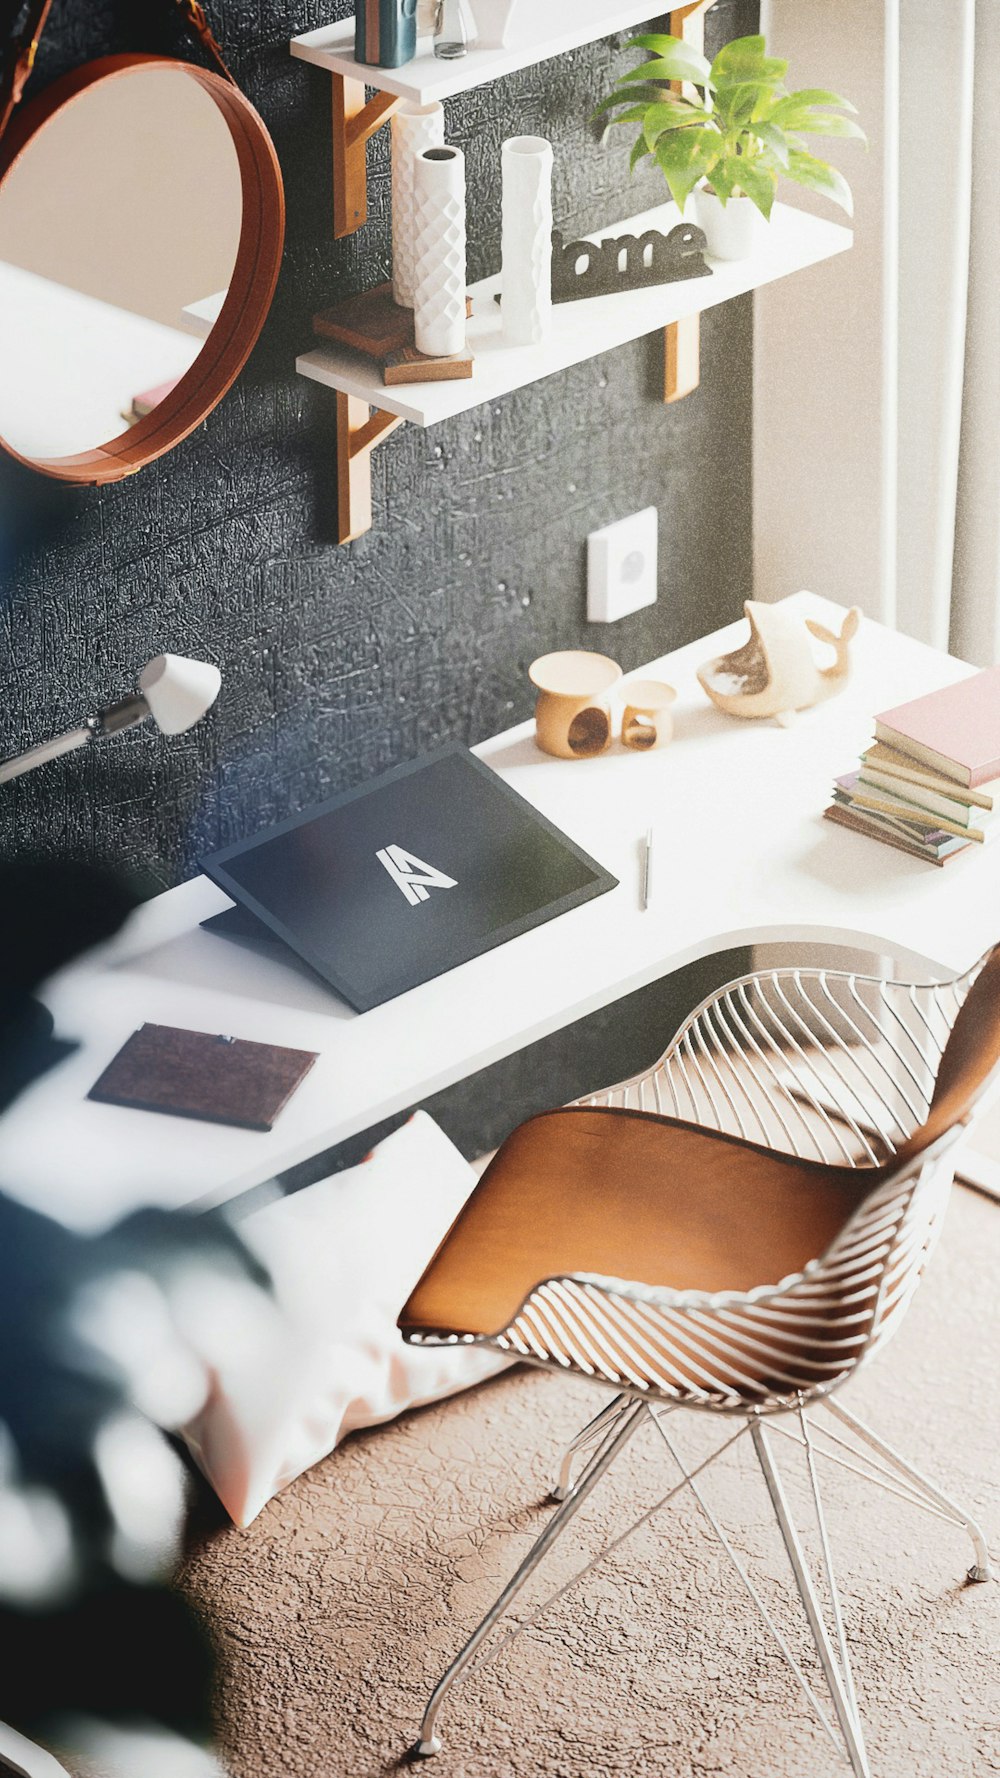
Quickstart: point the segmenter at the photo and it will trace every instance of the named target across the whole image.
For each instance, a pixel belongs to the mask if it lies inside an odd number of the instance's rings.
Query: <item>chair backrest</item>
[[[833,1342],[829,1369],[814,1361],[811,1376],[803,1371],[800,1388],[831,1387],[867,1358],[894,1333],[918,1285],[942,1225],[954,1170],[948,1138],[968,1117],[974,1105],[1000,1067],[1000,943],[985,956],[960,1007],[942,1051],[926,1117],[891,1158],[876,1168],[872,1187],[823,1255],[780,1295],[786,1341],[799,1315],[820,1312],[830,1330],[842,1333],[853,1322],[854,1341]],[[771,1406],[787,1399],[779,1383],[770,1396]],[[786,1346],[786,1362],[794,1374],[795,1365]]]
[[[995,945],[987,955],[957,1015],[940,1060],[928,1115],[898,1152],[897,1159],[905,1161],[923,1152],[950,1128],[965,1121],[1000,1065],[1000,944]]]

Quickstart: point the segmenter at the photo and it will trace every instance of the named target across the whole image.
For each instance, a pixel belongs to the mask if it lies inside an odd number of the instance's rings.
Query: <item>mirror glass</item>
[[[35,459],[63,458],[94,449],[120,436],[160,403],[199,356],[221,309],[235,265],[242,227],[243,198],[240,165],[226,119],[208,92],[180,66],[129,67],[96,81],[59,108],[32,136],[0,186],[0,435],[20,455]]]

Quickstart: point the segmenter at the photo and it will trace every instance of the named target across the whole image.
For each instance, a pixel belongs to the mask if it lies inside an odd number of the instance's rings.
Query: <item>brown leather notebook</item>
[[[271,1130],[277,1117],[315,1061],[316,1053],[154,1024],[145,1024],[130,1037],[88,1093],[90,1100],[222,1123],[265,1132]]]

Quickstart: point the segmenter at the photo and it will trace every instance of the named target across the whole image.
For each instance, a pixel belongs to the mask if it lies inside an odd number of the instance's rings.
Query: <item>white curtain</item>
[[[901,0],[899,45],[899,156],[897,624],[903,631],[983,665],[1000,659],[1000,210],[996,187],[996,157],[1000,147],[1000,0]]]
[[[1000,159],[1000,0],[762,0],[762,23],[773,51],[789,57],[791,85],[831,86],[855,100],[872,144],[868,155],[848,154],[849,144],[829,144],[855,191],[855,247],[843,257],[758,293],[755,350],[755,588],[758,598],[778,598],[802,585],[865,609],[869,615],[979,665],[1000,661],[1000,205],[995,178]],[[790,199],[829,216],[829,207],[795,192]]]

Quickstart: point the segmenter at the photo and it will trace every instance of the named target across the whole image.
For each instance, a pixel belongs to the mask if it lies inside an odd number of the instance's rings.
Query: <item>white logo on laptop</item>
[[[376,852],[377,858],[411,906],[415,906],[428,899],[428,892],[430,888],[449,889],[457,886],[455,880],[398,846],[391,845]]]

